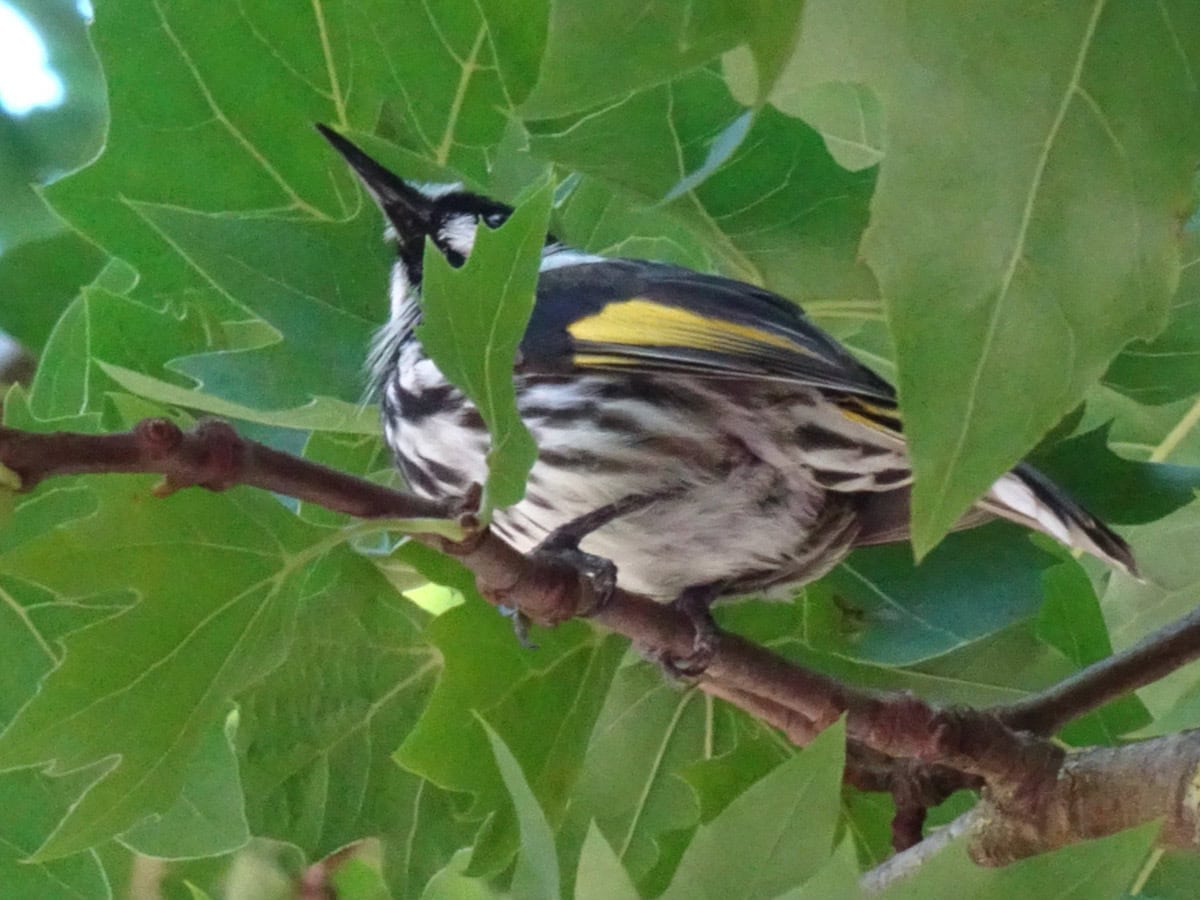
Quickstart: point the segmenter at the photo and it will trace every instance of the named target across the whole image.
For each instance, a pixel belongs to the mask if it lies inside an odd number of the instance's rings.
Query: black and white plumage
[[[621,587],[667,602],[687,594],[710,599],[805,583],[827,572],[856,546],[907,539],[910,472],[893,389],[807,319],[795,304],[751,285],[666,264],[589,256],[549,239],[543,253],[536,302],[515,373],[518,407],[539,448],[524,500],[496,514],[494,528],[520,551],[532,551],[555,529],[628,497],[647,498],[642,506],[598,528],[583,540],[580,549],[615,563]],[[456,496],[485,478],[489,436],[478,413],[424,353],[413,332],[420,316],[421,257],[428,236],[453,265],[469,256],[477,227],[502,225],[511,208],[456,188],[418,189],[404,182],[339,135],[322,128],[383,210],[398,251],[390,285],[391,313],[372,350],[371,366],[382,404],[385,436],[411,489],[430,497]],[[999,479],[960,524],[962,528],[999,516],[1029,526],[1131,573],[1135,567],[1128,545],[1042,475],[1023,464]]]

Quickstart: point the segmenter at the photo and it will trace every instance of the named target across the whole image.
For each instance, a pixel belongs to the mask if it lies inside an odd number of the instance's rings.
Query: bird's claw
[[[694,627],[693,648],[691,653],[682,657],[676,657],[664,652],[658,655],[657,660],[668,676],[676,680],[692,681],[704,674],[711,663],[719,644],[720,632],[710,612],[710,607],[716,592],[708,587],[685,590],[671,605],[686,616]]]
[[[510,619],[515,637],[522,648],[528,650],[538,650],[538,645],[531,640],[529,636],[531,623],[528,617],[517,608],[504,605],[497,606],[497,610],[505,617]]]
[[[609,560],[581,550],[575,544],[553,542],[554,535],[534,550],[532,555],[536,558],[543,558],[571,569],[577,573],[586,595],[580,605],[580,615],[593,615],[608,604],[616,590],[617,572],[616,566]]]
[[[693,642],[693,649],[691,653],[682,657],[674,656],[667,652],[658,654],[657,661],[669,677],[673,680],[691,682],[703,675],[711,663],[719,642],[719,631],[709,618],[707,625],[697,627]]]

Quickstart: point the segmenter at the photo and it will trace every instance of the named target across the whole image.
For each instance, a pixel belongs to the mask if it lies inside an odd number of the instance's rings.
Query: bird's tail
[[[1126,542],[1069,496],[1049,479],[1031,466],[1021,464],[995,482],[978,505],[997,516],[1014,521],[1049,535],[1070,548],[1082,550],[1135,577],[1139,577],[1132,551]]]

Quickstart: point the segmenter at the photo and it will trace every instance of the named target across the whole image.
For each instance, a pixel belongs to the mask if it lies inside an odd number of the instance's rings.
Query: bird
[[[827,573],[856,547],[908,540],[912,473],[895,389],[810,320],[799,305],[760,286],[663,262],[607,257],[581,251],[548,234],[542,251],[535,301],[513,368],[518,411],[539,448],[522,501],[495,512],[491,528],[523,554],[551,549],[612,565],[617,586],[682,609],[696,625],[696,657],[711,655],[715,633],[709,609],[715,601],[744,595],[789,593]],[[514,208],[456,185],[426,185],[405,181],[333,129],[316,125],[381,210],[395,255],[389,283],[390,313],[369,351],[369,376],[380,403],[383,435],[410,490],[430,498],[458,497],[486,479],[489,436],[482,417],[467,397],[444,377],[415,334],[421,319],[422,260],[427,239],[455,267],[469,257],[479,228],[502,228]],[[1136,576],[1136,563],[1127,543],[1035,468],[1023,462],[999,478],[955,526],[964,529],[995,518],[1011,520]]]

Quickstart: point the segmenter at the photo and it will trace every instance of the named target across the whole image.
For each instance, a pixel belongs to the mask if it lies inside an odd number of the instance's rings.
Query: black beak
[[[343,157],[396,230],[402,244],[416,244],[418,256],[426,236],[432,236],[436,229],[433,216],[432,202],[424,194],[408,185],[400,178],[374,160],[353,143],[324,125],[316,122],[315,128]]]

